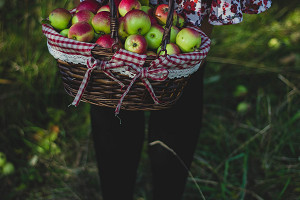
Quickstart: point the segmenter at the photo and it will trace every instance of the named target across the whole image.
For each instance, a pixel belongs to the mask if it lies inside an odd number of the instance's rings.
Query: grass
[[[189,177],[184,200],[203,199],[197,187],[199,187],[205,199],[217,200],[215,199],[295,200],[300,198],[300,136],[300,109],[299,100],[300,56],[299,52],[300,34],[300,11],[296,6],[280,8],[275,2],[272,9],[265,14],[246,16],[242,24],[222,27],[215,27],[212,47],[209,55],[205,81],[204,112],[203,126],[191,171],[197,184]],[[0,174],[0,185],[1,199],[9,200],[16,199],[28,200],[49,199],[78,199],[82,200],[101,199],[101,195],[90,132],[89,105],[82,103],[78,108],[68,107],[72,100],[64,92],[54,59],[49,55],[46,45],[46,41],[42,34],[40,21],[55,7],[64,6],[64,1],[5,1],[5,9],[1,6],[0,39],[0,128],[0,151],[6,155],[7,161],[13,163],[15,171],[9,175]],[[137,179],[136,199],[143,200],[150,199],[151,194],[150,173],[148,157],[144,150]],[[242,93],[237,93],[237,88],[244,88]],[[65,7],[72,7],[72,3],[68,1]],[[145,140],[145,151],[148,144]]]

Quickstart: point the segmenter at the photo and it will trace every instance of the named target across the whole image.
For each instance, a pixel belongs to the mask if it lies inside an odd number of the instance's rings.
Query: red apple
[[[110,12],[106,11],[102,11],[98,13],[97,13],[92,20],[92,25],[96,33],[102,33],[106,34],[110,33]]]
[[[114,39],[110,37],[112,36],[109,34],[104,34],[106,35],[102,35],[97,39],[96,43],[100,45],[102,47],[107,48],[111,48],[114,43]]]
[[[106,5],[104,5],[98,9],[100,10],[97,11],[97,13],[102,11],[106,11],[110,12],[110,8],[108,4]]]
[[[118,10],[121,16],[125,16],[126,13],[132,10],[136,9],[140,9],[141,7],[141,5],[139,1],[137,0],[121,0],[121,1],[118,7]]]
[[[76,12],[80,11],[81,10],[88,10],[95,14],[96,14],[101,5],[98,1],[94,0],[87,0],[80,2],[80,3],[77,7]]]
[[[180,49],[183,53],[195,51],[196,49],[200,47],[201,43],[201,34],[197,31],[195,29],[191,28],[187,27],[189,28],[184,28],[180,30],[176,37],[176,43],[179,47]]]
[[[70,21],[72,17],[71,13],[67,10],[63,8],[56,8],[50,13],[49,18],[50,23],[55,29],[62,30],[68,28],[69,24]]]
[[[94,32],[93,28],[89,23],[85,22],[78,22],[70,27],[68,34],[68,38],[69,38],[83,42],[89,42],[93,40],[94,36]]]
[[[138,10],[130,10],[124,17],[125,22],[124,26],[126,31],[129,35],[138,34],[143,35],[147,33],[150,29],[151,25],[151,22],[149,17],[144,11]]]
[[[141,35],[129,35],[125,41],[125,49],[132,52],[140,54],[145,54],[147,50],[147,43],[145,38]]]
[[[164,30],[160,25],[156,24],[152,25],[149,31],[145,34],[145,38],[147,42],[149,50],[150,49],[157,49],[161,44],[163,36]]]
[[[92,20],[94,16],[94,15],[91,11],[87,10],[81,10],[76,13],[74,15],[72,19],[72,24],[74,24],[78,22],[84,21],[90,23],[91,25]]]
[[[181,52],[179,47],[174,43],[170,43],[166,45],[166,48],[167,54],[171,55],[174,54],[180,54]],[[164,55],[165,53],[165,51],[161,51],[159,55]],[[157,51],[158,54],[161,48],[160,46]]]
[[[169,6],[166,4],[162,4],[158,5],[154,11],[154,16],[157,20],[159,24],[164,25],[166,24],[168,14],[169,10]],[[177,15],[176,11],[174,11],[173,18],[173,25],[176,25],[177,19]]]
[[[120,17],[119,20],[118,34],[119,38],[123,41],[125,41],[125,40],[129,35],[126,31],[124,26],[125,24],[125,22],[124,17]]]

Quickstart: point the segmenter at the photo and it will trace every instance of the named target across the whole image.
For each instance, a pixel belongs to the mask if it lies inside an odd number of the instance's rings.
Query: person
[[[152,195],[153,200],[178,200],[182,199],[184,192],[188,175],[188,172],[185,166],[189,169],[193,160],[193,156],[196,148],[199,134],[200,134],[203,108],[203,82],[205,62],[198,71],[192,75],[184,91],[182,96],[174,106],[168,109],[153,111],[150,112],[149,127],[147,138],[148,143],[159,140],[165,144],[175,152],[184,163],[185,167],[173,153],[169,151],[161,145],[148,146],[148,150],[150,161],[153,190]],[[145,115],[143,111],[133,111],[121,110],[119,117],[123,120],[121,125],[119,119],[115,117],[114,108],[103,107],[91,105],[90,113],[91,115],[91,126],[103,198],[105,200],[132,200],[133,198],[138,166],[145,139]],[[210,37],[211,36],[214,25],[236,24],[242,21],[243,13],[257,14],[266,10],[271,7],[271,0],[176,0],[178,10],[185,14],[188,20],[197,26]],[[166,2],[153,0],[149,3],[156,4],[166,3]]]

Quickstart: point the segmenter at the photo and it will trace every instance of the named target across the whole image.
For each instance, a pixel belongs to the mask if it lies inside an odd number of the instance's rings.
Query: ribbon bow
[[[168,70],[164,68],[158,68],[152,69],[145,67],[137,67],[136,65],[132,64],[128,64],[129,68],[134,71],[135,75],[136,74],[129,85],[126,90],[122,95],[116,108],[115,112],[116,116],[119,112],[121,107],[121,105],[125,97],[137,79],[140,78],[142,81],[144,85],[149,92],[150,95],[156,104],[162,103],[157,99],[151,84],[148,79],[149,78],[155,81],[165,81],[168,76]]]
[[[168,70],[164,68],[153,68],[155,69],[150,68],[137,66],[131,63],[126,63],[122,61],[116,62],[99,61],[92,58],[87,60],[87,68],[88,68],[82,81],[78,91],[71,105],[78,106],[87,85],[91,76],[92,71],[97,68],[101,70],[109,77],[120,85],[122,90],[124,84],[116,78],[113,75],[110,70],[113,69],[123,68],[127,65],[129,71],[135,74],[131,82],[124,93],[122,95],[115,110],[115,115],[119,114],[123,100],[130,90],[132,86],[139,77],[149,92],[156,105],[157,104],[160,103],[155,94],[151,84],[148,79],[156,81],[165,81],[168,76]]]

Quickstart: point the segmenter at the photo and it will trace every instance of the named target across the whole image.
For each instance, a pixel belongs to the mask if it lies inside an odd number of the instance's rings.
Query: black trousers
[[[145,136],[145,125],[144,112],[140,111],[127,111],[121,110],[119,115],[122,120],[122,124],[114,115],[114,109],[105,107],[91,106],[91,121],[93,138],[100,178],[101,187],[104,200],[132,200],[138,165]],[[148,142],[160,140],[174,150],[183,161],[187,167],[190,167],[193,157],[201,127],[203,104],[202,96],[203,88],[203,75],[204,69],[202,66],[197,72],[193,74],[181,97],[174,107],[165,110],[155,111],[151,111],[149,122]],[[148,146],[148,151],[150,160],[153,180],[148,181],[152,181],[153,189],[153,200],[178,200],[182,199],[186,183],[188,172],[175,156],[169,151],[160,145]]]

